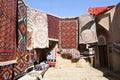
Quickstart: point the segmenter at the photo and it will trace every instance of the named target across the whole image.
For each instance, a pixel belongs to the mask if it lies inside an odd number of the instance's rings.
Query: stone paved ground
[[[103,75],[104,75],[103,71],[101,71],[92,67],[91,66],[90,64],[83,59],[78,59],[80,60],[74,63],[70,61],[72,60],[64,59],[59,55],[57,53],[56,66],[54,67],[50,67],[45,73],[43,77],[43,80],[117,80],[110,77],[112,76],[108,76],[108,78],[104,77]]]
[[[91,67],[89,68],[83,68],[71,67],[69,68],[61,68],[63,69],[49,68],[48,70],[44,75],[43,80],[110,80],[104,77],[103,76],[103,72],[100,71]]]

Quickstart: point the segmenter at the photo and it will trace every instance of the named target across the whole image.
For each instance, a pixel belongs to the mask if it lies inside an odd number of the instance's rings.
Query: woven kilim
[[[27,26],[26,28],[27,19],[26,21],[27,15],[27,8],[24,2],[22,1],[24,0],[18,0],[18,37],[17,35],[18,39],[18,46],[16,50],[17,55],[16,59],[17,57],[17,62],[14,66],[14,73],[15,75],[14,75],[16,78],[16,75],[21,75],[23,72],[24,74],[25,69],[27,68],[28,64],[27,59],[26,61],[25,56],[29,55],[28,54],[26,50],[27,40],[26,41],[27,35]]]
[[[15,67],[14,69],[17,74],[20,74],[24,72],[28,65],[29,64],[25,61],[23,60],[25,59],[20,59],[19,57],[17,64],[15,64],[16,69]]]
[[[56,17],[48,14],[47,16],[48,18],[48,35],[51,41],[52,40],[55,41],[53,40],[58,40],[59,30],[59,18]]]
[[[11,80],[12,76],[12,71],[11,67],[5,67],[0,74],[0,80]]]
[[[69,49],[76,48],[77,50],[78,42],[78,18],[68,18],[66,19],[61,19],[59,23],[59,32],[60,30],[59,35],[59,47],[63,49]]]
[[[15,61],[16,57],[16,16],[17,0],[0,0],[0,66],[5,65],[11,64],[16,62],[16,59]]]
[[[27,13],[26,15],[27,9],[27,8],[25,4],[24,4],[22,0],[18,0],[18,47],[20,51],[20,53],[23,53],[26,49],[26,36],[27,32],[26,23],[26,17]]]

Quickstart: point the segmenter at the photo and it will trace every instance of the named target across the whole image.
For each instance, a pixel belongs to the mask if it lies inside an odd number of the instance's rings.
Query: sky
[[[31,7],[29,8],[37,9],[37,10],[45,12],[51,14],[61,17],[74,17],[79,16],[83,14],[87,13],[87,9],[90,7],[94,7],[107,6],[115,5],[119,3],[120,1],[120,0],[24,0],[27,6]]]

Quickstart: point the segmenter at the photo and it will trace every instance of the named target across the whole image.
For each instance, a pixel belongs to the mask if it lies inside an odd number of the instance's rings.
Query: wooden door
[[[100,67],[105,67],[103,68],[108,67],[108,61],[107,50],[107,46],[105,45],[101,45],[103,46],[99,46],[99,55],[100,63]]]

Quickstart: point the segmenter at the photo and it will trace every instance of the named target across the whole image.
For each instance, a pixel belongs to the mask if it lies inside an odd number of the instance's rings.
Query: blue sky
[[[57,16],[64,17],[71,17],[80,16],[82,14],[87,13],[87,9],[90,7],[94,7],[105,6],[115,5],[119,3],[120,1],[120,0],[23,0],[26,2],[27,6],[31,7],[32,8],[37,9],[41,11],[43,11],[47,13],[53,14]]]

